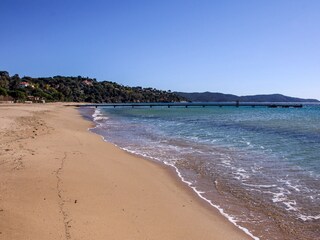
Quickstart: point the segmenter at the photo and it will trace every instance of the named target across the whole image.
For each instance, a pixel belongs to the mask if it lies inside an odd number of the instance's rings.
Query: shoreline
[[[159,160],[144,156],[121,147],[109,141],[102,135],[97,132],[94,132],[95,129],[99,127],[99,123],[95,122],[94,118],[97,114],[99,115],[100,113],[96,113],[97,108],[91,108],[93,111],[89,113],[89,111],[81,111],[84,109],[79,108],[78,110],[82,117],[86,120],[92,123],[92,127],[87,130],[96,134],[101,137],[103,141],[116,147],[120,149],[126,153],[134,157],[137,157],[143,160],[148,161],[155,164],[155,165],[168,171],[170,176],[172,177],[173,181],[178,181],[178,184],[186,191],[198,200],[198,202],[210,211],[214,211],[214,214],[220,215],[230,223],[243,232],[248,236],[255,240],[261,239],[252,234],[250,230],[238,224],[234,219],[234,218],[226,213],[223,208],[217,205],[211,200],[205,197],[201,191],[196,188],[198,187],[193,186],[192,183],[184,178],[178,168],[172,164],[160,161]]]
[[[76,109],[63,107],[60,103],[51,105],[5,106],[0,108],[1,114],[0,122],[10,122],[0,129],[1,139],[1,154],[0,181],[1,185],[0,206],[0,236],[6,239],[140,239],[148,238],[157,239],[252,239],[231,223],[217,211],[203,201],[187,186],[178,179],[173,169],[159,163],[152,162],[140,157],[134,156],[109,143],[102,140],[101,136],[86,130],[94,124],[82,118]],[[17,164],[18,168],[11,168]]]

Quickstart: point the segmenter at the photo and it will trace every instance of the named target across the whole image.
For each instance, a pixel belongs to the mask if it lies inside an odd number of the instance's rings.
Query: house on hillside
[[[23,88],[30,87],[34,88],[34,85],[33,85],[29,83],[24,81],[25,82],[22,82],[19,84],[19,88]]]
[[[20,88],[25,88],[29,86],[30,84],[27,82],[21,82],[19,85]]]

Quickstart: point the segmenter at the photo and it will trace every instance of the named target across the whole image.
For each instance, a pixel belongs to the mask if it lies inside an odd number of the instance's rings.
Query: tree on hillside
[[[0,87],[0,96],[8,96],[7,90],[4,88]]]
[[[101,103],[104,102],[157,102],[164,101],[168,102],[185,100],[183,98],[171,93],[157,90],[153,88],[131,87],[121,85],[114,82],[105,81],[99,82],[94,78],[82,77],[83,76],[71,77],[59,76],[35,78],[25,76],[21,79],[17,73],[11,77],[7,71],[0,71],[0,87],[6,90],[10,96],[17,100],[23,100],[30,96],[39,97],[43,98],[47,101],[65,101]],[[26,82],[25,86],[20,86],[21,82]]]

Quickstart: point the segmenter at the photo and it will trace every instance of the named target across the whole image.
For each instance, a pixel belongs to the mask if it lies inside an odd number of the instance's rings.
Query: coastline
[[[189,188],[179,180],[173,169],[130,154],[105,141],[98,135],[86,130],[93,125],[81,117],[77,109],[64,107],[60,104],[41,105],[1,106],[0,111],[0,135],[0,150],[1,154],[0,163],[0,236],[4,239],[252,239],[231,223],[216,210],[203,201]]]

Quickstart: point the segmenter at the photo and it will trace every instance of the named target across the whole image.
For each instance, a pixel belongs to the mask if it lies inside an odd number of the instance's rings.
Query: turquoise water
[[[218,209],[233,222],[243,229],[248,229],[251,234],[261,239],[320,239],[320,105],[313,105],[299,109],[289,108],[273,109],[262,107],[246,107],[175,108],[103,108],[96,110],[93,117],[98,126],[93,131],[99,133],[107,140],[128,151],[175,167],[181,179],[196,191],[200,197],[205,199]]]

